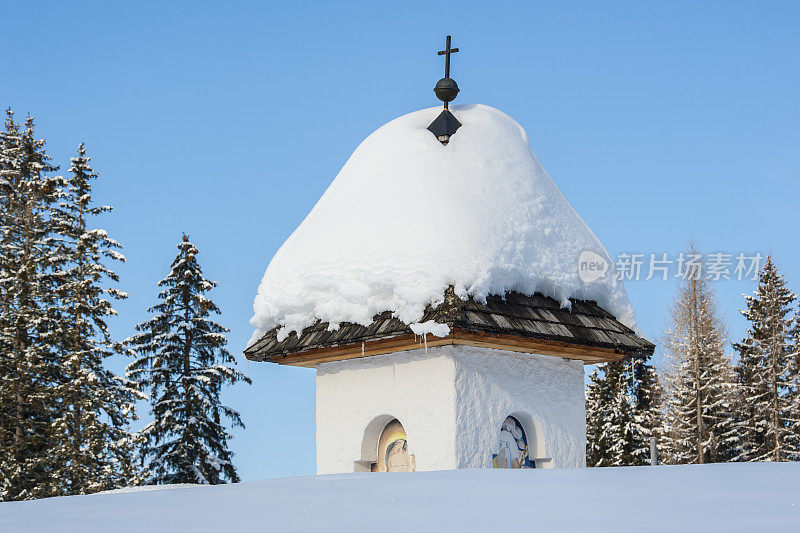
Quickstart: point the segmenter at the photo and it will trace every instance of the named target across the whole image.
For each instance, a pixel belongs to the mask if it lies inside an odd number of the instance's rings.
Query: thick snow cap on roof
[[[420,332],[427,328],[416,325],[427,305],[441,303],[447,286],[454,285],[457,296],[480,299],[512,290],[526,294],[543,293],[569,306],[569,298],[594,300],[628,326],[635,328],[633,312],[622,283],[616,280],[608,252],[554,184],[531,149],[526,132],[518,123],[499,110],[481,104],[451,107],[462,126],[444,147],[426,128],[441,111],[439,107],[417,111],[398,118],[379,128],[360,144],[307,217],[279,249],[268,266],[255,299],[252,325],[256,328],[251,343],[276,326],[282,326],[278,338],[307,327],[319,319],[335,328],[341,321],[369,325],[376,314],[388,310]],[[611,265],[606,276],[588,283],[581,280],[578,269],[580,255],[587,251],[595,253]],[[430,333],[447,334],[434,326]]]

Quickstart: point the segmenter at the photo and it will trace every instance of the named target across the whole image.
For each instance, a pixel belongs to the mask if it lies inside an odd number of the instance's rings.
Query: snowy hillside
[[[477,104],[451,108],[462,125],[445,148],[426,128],[441,111],[439,107],[414,112],[394,120],[375,131],[355,151],[308,216],[280,248],[268,266],[255,299],[252,323],[256,328],[252,342],[277,325],[285,326],[278,338],[310,325],[317,319],[333,324],[352,322],[369,326],[376,313],[390,310],[407,325],[419,321],[427,304],[442,302],[446,287],[453,285],[458,296],[480,299],[512,289],[529,295],[538,291],[567,305],[570,298],[594,300],[628,326],[634,326],[634,315],[622,284],[612,274],[585,284],[579,277],[578,260],[582,252],[591,252],[611,266],[607,251],[554,184],[532,151],[526,132],[517,122],[497,109]],[[427,330],[437,335],[447,333]]]
[[[184,486],[160,489],[58,498],[29,502],[0,503],[0,531],[20,533],[73,532],[87,533],[124,532],[166,533],[322,531],[343,532],[361,531],[436,532],[455,531],[616,531],[795,531],[800,523],[800,464],[749,463],[670,467],[634,467],[606,469],[528,470],[471,470],[393,474],[353,474],[281,479],[212,487]]]

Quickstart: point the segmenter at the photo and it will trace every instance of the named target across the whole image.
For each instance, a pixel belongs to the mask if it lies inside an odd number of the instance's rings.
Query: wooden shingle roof
[[[463,344],[580,359],[590,363],[620,359],[632,353],[653,353],[654,345],[621,323],[611,314],[592,301],[571,300],[571,309],[562,308],[554,299],[537,294],[529,296],[511,291],[504,296],[489,296],[485,304],[471,299],[462,301],[448,288],[444,303],[435,308],[429,306],[420,322],[431,320],[449,325],[451,331],[447,337],[416,336],[407,325],[386,312],[377,315],[369,326],[345,323],[335,330],[328,330],[328,323],[319,322],[303,330],[301,334],[292,333],[282,341],[277,341],[277,328],[270,331],[245,350],[245,357],[254,361],[264,361],[301,366],[315,366],[322,362],[360,357],[428,346]]]

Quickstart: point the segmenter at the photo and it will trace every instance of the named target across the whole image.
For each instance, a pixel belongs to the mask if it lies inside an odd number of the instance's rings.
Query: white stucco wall
[[[376,460],[377,440],[384,426],[393,418],[397,418],[403,425],[409,440],[409,451],[415,455],[417,470],[456,469],[454,453],[455,445],[455,361],[440,350],[430,349],[427,354],[422,350],[407,351],[378,356],[323,364],[317,368],[317,470],[318,474],[353,472],[355,460],[372,461]],[[370,434],[364,450],[364,436],[368,427]]]
[[[501,424],[507,415],[515,415],[522,424],[528,437],[531,457],[553,459],[541,465],[547,467],[585,466],[585,424],[583,367],[580,361],[464,346],[445,346],[401,352],[379,356],[321,364],[317,370],[317,470],[318,474],[364,471],[375,458],[378,435],[388,421],[396,417],[406,429],[410,453],[415,454],[417,470],[489,467]]]
[[[585,467],[586,429],[584,392],[584,371],[582,361],[465,346],[452,346],[456,370],[456,447],[455,452],[457,468],[490,467],[500,429],[506,417],[512,415],[522,423],[528,440],[529,456],[533,459],[551,459],[537,462],[537,467]]]

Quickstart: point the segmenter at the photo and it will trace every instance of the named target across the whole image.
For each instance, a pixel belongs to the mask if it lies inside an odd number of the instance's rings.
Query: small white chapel
[[[553,468],[585,466],[586,430],[583,366],[653,352],[655,346],[637,332],[633,310],[606,249],[557,188],[532,151],[526,131],[507,114],[486,105],[449,106],[461,90],[450,76],[451,43],[448,35],[444,51],[446,73],[433,90],[444,107],[424,109],[396,118],[371,134],[357,148],[315,206],[269,262],[254,304],[254,334],[244,354],[249,360],[316,368],[316,461],[318,474],[483,468]],[[581,276],[580,258],[588,253],[607,266],[600,275]]]

